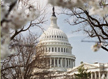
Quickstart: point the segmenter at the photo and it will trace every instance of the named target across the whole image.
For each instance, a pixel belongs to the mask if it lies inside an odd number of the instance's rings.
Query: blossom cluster
[[[74,8],[81,8],[88,11],[90,15],[100,15],[98,16],[102,17],[108,14],[108,1],[106,0],[48,0],[50,4],[51,4],[55,6],[59,6],[70,9],[71,10]],[[108,21],[108,18],[105,19]]]
[[[95,52],[99,50],[102,44],[101,43],[97,43],[90,48]]]
[[[1,35],[1,59],[3,59],[9,55],[11,54],[11,52],[9,48],[10,38],[10,29],[16,30],[21,28],[23,26],[28,22],[32,20],[34,20],[39,17],[40,12],[35,6],[31,4],[26,4],[28,5],[23,4],[20,0],[2,0],[1,3],[1,21],[0,19],[1,23],[1,32],[2,30]]]

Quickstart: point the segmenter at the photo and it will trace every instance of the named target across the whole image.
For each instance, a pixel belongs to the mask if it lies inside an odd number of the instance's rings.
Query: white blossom
[[[2,32],[1,36],[2,34],[1,41],[1,59],[3,59],[8,56],[11,55],[11,54],[17,52],[14,50],[10,51],[9,47],[10,39],[10,30],[9,32],[10,28],[15,30],[18,29],[19,29],[23,26],[28,22],[32,20],[34,20],[39,17],[40,12],[37,8],[36,10],[36,7],[32,6],[32,4],[27,4],[28,6],[23,5],[25,4],[18,3],[14,6],[6,18],[5,15],[8,13],[9,5],[15,1],[17,0],[4,0],[3,4],[2,4],[3,6],[1,8],[1,21],[4,19],[8,21],[2,23],[2,27],[1,28]]]
[[[49,0],[49,3],[53,4],[53,5],[65,7],[71,9],[73,9],[75,7],[83,7],[83,5],[85,2],[85,0]]]
[[[9,53],[10,50],[8,49],[8,45],[4,45],[6,44],[2,45],[1,46],[1,59],[3,59],[10,55],[10,51]]]
[[[38,17],[40,13],[40,11],[35,8],[31,7],[33,8],[26,9],[25,14],[25,18],[26,16],[28,20],[35,20],[37,17],[38,19]]]
[[[5,19],[5,16],[8,10],[8,6],[6,5],[1,5],[1,17],[0,22],[4,17]]]
[[[18,29],[25,25],[27,22],[35,19],[38,18],[40,13],[39,10],[38,10],[33,7],[31,8],[23,6],[23,4],[19,6],[15,6],[14,8],[10,13],[10,14],[7,19],[12,21],[9,23],[8,22],[8,26],[12,28],[13,29]],[[23,7],[20,7],[21,6]]]
[[[95,7],[91,7],[93,8],[89,9],[89,13],[90,15],[99,14],[99,12],[103,11],[101,10],[103,9],[96,9]]]
[[[14,29],[18,29],[20,28],[23,26],[28,22],[27,16],[25,15],[25,8],[19,10],[17,10],[17,7],[16,7],[11,11],[10,15],[8,17],[9,20],[11,20],[11,22],[7,24],[12,25],[12,26],[9,26]],[[10,24],[10,23],[12,23]]]
[[[108,6],[104,6],[100,5],[100,2],[102,2],[102,5],[104,2],[103,0],[103,3],[102,0],[48,0],[49,3],[55,6],[59,6],[67,8],[71,10],[76,7],[79,8],[79,7],[85,10],[85,9],[88,10],[90,15],[98,15],[102,17],[108,14]],[[85,3],[87,5],[85,8]],[[104,5],[105,5],[105,4],[104,3]],[[103,7],[103,8],[102,9],[102,7]]]
[[[1,59],[3,59],[8,56],[10,55],[10,51],[8,47],[9,45],[10,40],[9,35],[8,33],[4,35],[1,39]]]
[[[13,55],[11,54],[16,54],[18,52],[14,49],[11,50],[7,47],[9,47],[9,44],[4,44],[2,45],[1,46],[1,58],[2,60],[6,58],[8,56]]]
[[[101,43],[97,43],[90,48],[95,52],[97,52],[100,48],[102,44]]]

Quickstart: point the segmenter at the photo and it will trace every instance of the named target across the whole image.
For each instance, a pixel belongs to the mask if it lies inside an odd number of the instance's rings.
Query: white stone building
[[[53,71],[67,71],[68,68],[72,68],[75,67],[75,61],[76,57],[73,55],[71,49],[72,51],[72,47],[71,45],[68,41],[68,39],[65,33],[61,30],[59,28],[57,24],[57,17],[55,16],[54,7],[53,9],[53,13],[51,17],[51,23],[48,29],[41,35],[39,44],[37,45],[38,47],[42,45],[44,51],[42,52],[47,53],[46,57],[50,59],[48,61],[50,65],[50,69],[48,70]]]
[[[91,72],[91,79],[108,79],[108,63],[97,63],[99,62],[92,64],[84,63],[80,65],[77,67],[71,68],[73,69],[68,69],[66,73],[68,75],[74,78],[74,74],[77,74],[78,72],[78,68],[82,65],[84,65],[84,68],[89,70],[87,70],[87,72]]]
[[[48,71],[62,72],[60,73],[55,73],[51,76],[57,75],[55,76],[59,76],[55,79],[76,79],[74,78],[75,76],[73,75],[78,73],[78,69],[81,65],[77,67],[75,67],[75,61],[76,57],[72,54],[72,47],[70,43],[69,44],[68,39],[65,33],[61,30],[60,29],[57,24],[57,17],[55,16],[54,9],[53,10],[53,15],[51,17],[51,23],[48,29],[42,34],[40,38],[40,42],[38,43],[37,47],[41,47],[42,48],[44,53],[46,53],[45,57],[48,58],[47,62],[49,63],[50,67]],[[86,72],[91,72],[91,79],[108,79],[108,63],[104,64],[100,63],[91,64],[85,63],[83,63],[85,69],[86,68],[89,70]],[[36,69],[36,70],[42,72],[44,71],[42,70],[43,71]],[[47,71],[46,68],[45,71]],[[33,71],[36,72],[35,70]]]

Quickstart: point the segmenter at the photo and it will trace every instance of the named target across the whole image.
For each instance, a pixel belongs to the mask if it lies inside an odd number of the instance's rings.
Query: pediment
[[[99,64],[93,64],[83,63],[84,67],[85,68],[90,69],[91,68],[95,68],[99,67]]]
[[[73,68],[74,69],[69,69],[68,72],[77,71],[78,69],[78,67],[79,69],[81,65],[84,65],[84,68],[87,69],[94,69],[95,67],[95,69],[99,67],[99,64],[92,64],[84,63],[78,66]]]

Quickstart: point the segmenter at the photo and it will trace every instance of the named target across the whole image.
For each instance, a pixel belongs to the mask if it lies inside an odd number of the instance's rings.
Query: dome
[[[60,29],[52,28],[48,28],[48,30],[43,33],[41,37],[40,41],[42,41],[45,40],[43,41],[48,40],[55,40],[68,41],[66,34],[61,30]]]
[[[65,71],[69,68],[73,68],[75,65],[75,59],[76,59],[74,55],[72,53],[72,47],[70,43],[69,44],[68,39],[65,33],[61,30],[59,28],[57,24],[57,16],[56,18],[54,11],[54,7],[53,10],[53,15],[51,17],[51,23],[48,29],[42,34],[40,38],[40,42],[38,43],[37,48],[40,48],[35,51],[39,52],[37,51],[41,52],[40,51],[43,53],[44,51],[45,55],[46,60],[47,59],[46,61],[49,61],[45,64],[48,64],[50,69],[48,70],[52,71],[56,70],[57,71]]]
[[[47,29],[42,35],[41,34],[40,41],[53,40],[57,40],[64,41],[68,42],[68,39],[65,33],[61,30],[59,28],[57,25],[56,20],[57,18],[53,16],[51,18],[51,23],[49,29],[48,27],[48,31]]]

